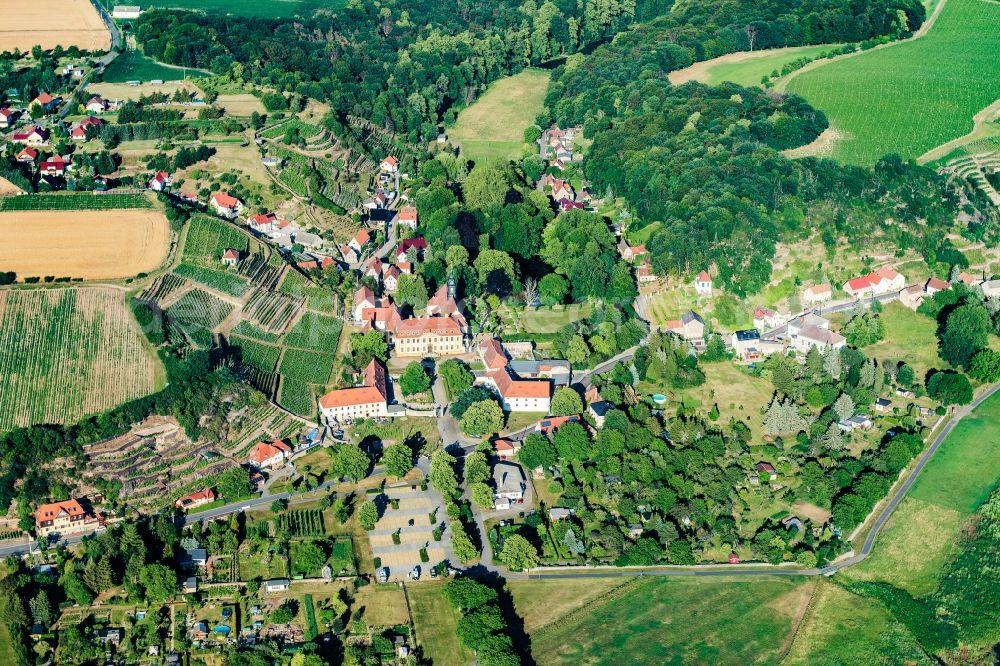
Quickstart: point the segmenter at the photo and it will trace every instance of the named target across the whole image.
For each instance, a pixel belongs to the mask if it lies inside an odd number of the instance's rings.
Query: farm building
[[[112,11],[112,18],[120,20],[127,20],[138,19],[142,13],[142,11],[139,6],[115,5]]]
[[[359,386],[331,391],[319,399],[320,412],[328,422],[343,422],[360,418],[384,417],[388,415],[388,390],[387,375],[384,367],[378,361],[373,359],[364,370],[362,384]]]

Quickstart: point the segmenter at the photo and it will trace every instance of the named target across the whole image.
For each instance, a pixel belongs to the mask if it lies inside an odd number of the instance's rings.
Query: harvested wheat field
[[[123,278],[154,270],[164,262],[168,254],[170,235],[169,223],[161,213],[149,210],[122,209],[95,211],[61,210],[55,211],[18,211],[0,212],[0,236],[5,240],[0,246],[0,269],[17,273],[18,279],[35,276],[47,276],[81,278],[90,280]]]
[[[93,5],[87,0],[37,0],[27,3],[17,0],[0,0],[0,15],[3,19],[0,23],[0,51],[10,51],[17,49],[26,52],[36,45],[49,50],[57,45],[68,47],[74,45],[85,50],[107,50],[110,46],[110,36]]]
[[[0,432],[19,426],[40,423],[68,423],[152,392],[162,381],[162,370],[126,303],[124,291],[109,287],[78,287],[55,289],[0,289],[0,388]]]

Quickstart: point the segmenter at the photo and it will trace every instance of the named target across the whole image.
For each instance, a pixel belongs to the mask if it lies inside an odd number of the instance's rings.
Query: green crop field
[[[933,662],[924,653],[917,642],[901,623],[897,621],[885,607],[876,600],[857,596],[832,583],[823,580],[817,589],[808,613],[797,633],[787,657],[781,664],[808,666],[841,666],[847,664],[911,664],[915,666],[930,666]]]
[[[885,154],[895,152],[906,158],[917,158],[940,144],[964,135],[973,129],[973,116],[1000,97],[1000,62],[996,49],[996,36],[1000,20],[1000,3],[989,0],[943,0],[945,4],[936,22],[926,35],[919,38],[826,63],[787,78],[787,91],[799,94],[827,114],[832,126],[840,136],[832,145],[832,157],[856,164],[871,164]]]
[[[229,248],[246,251],[248,244],[248,238],[232,225],[217,219],[204,215],[195,215],[188,224],[184,245],[183,256],[184,260],[216,267],[220,266],[219,262],[224,251]]]
[[[152,207],[148,199],[140,194],[113,194],[97,195],[88,193],[86,194],[38,194],[32,195],[0,198],[0,212],[13,211],[57,210],[102,210],[125,209],[147,209]]]
[[[162,369],[143,337],[121,291],[114,288],[85,288],[0,291],[0,431],[38,423],[68,423],[154,391],[162,381]]]
[[[235,273],[183,263],[174,270],[175,274],[232,296],[241,296],[249,290],[249,283]]]
[[[847,577],[862,580],[883,580],[916,594],[925,594],[932,590],[945,562],[954,552],[966,521],[1000,482],[1000,395],[995,395],[986,401],[970,416],[961,421],[940,448],[895,512],[877,540],[871,557],[863,563],[844,572]]]
[[[243,361],[267,373],[273,372],[281,352],[281,348],[251,339],[238,336],[232,336],[229,343],[240,348]]]
[[[592,665],[634,663],[663,664],[720,664],[775,663],[783,645],[793,630],[794,619],[807,602],[814,582],[799,577],[754,579],[638,579],[632,584],[599,598],[531,633],[531,651],[537,663],[552,666],[586,663]]]
[[[293,413],[308,417],[312,415],[314,411],[314,405],[312,393],[308,384],[297,379],[286,377],[282,377],[280,391],[278,400],[279,404]]]
[[[279,287],[280,292],[293,296],[307,298],[308,307],[319,312],[332,313],[334,309],[332,293],[327,289],[315,285],[310,282],[301,274],[294,270],[288,270]]]
[[[284,342],[285,346],[330,352],[336,351],[339,342],[342,325],[341,320],[334,317],[329,317],[316,314],[307,311],[287,335]]]
[[[280,372],[285,377],[313,384],[325,384],[329,377],[334,359],[333,354],[329,354],[297,349],[286,349],[281,361]]]
[[[183,296],[166,310],[166,314],[174,325],[178,326],[191,341],[204,348],[212,347],[212,336],[211,331],[230,315],[233,309],[232,305],[217,298],[206,292],[199,289],[194,289]]]
[[[206,75],[199,70],[190,68],[185,69],[166,66],[148,58],[138,51],[130,50],[118,56],[106,69],[103,76],[103,81],[110,83],[122,83],[135,80],[146,82],[153,80],[172,81],[181,80],[185,78],[200,77]]]
[[[515,75],[495,81],[478,100],[460,113],[454,126],[447,130],[451,142],[459,144],[465,157],[475,161],[516,158],[524,151],[538,150],[523,143],[523,131],[535,122],[535,117],[541,113],[550,75],[546,70],[526,70]]]
[[[266,18],[276,18],[296,16],[309,16],[318,8],[337,9],[346,5],[346,0],[329,0],[322,2],[315,0],[270,0],[264,3],[252,0],[164,0],[151,6],[199,11],[210,14],[241,16],[254,16]]]
[[[671,73],[670,80],[683,82],[693,80],[715,86],[727,80],[744,86],[759,86],[763,77],[771,75],[775,70],[779,72],[787,64],[802,58],[815,58],[835,50],[838,45],[820,45],[768,50],[747,54],[730,55],[695,64],[688,68]]]
[[[424,584],[412,586],[408,591],[413,621],[418,642],[423,648],[425,656],[430,658],[434,664],[467,664],[473,662],[473,655],[459,641],[456,634],[459,615],[442,593],[443,583],[428,582]]]

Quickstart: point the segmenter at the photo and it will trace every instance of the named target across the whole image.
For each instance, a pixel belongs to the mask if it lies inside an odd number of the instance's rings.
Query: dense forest
[[[509,0],[486,3],[465,0],[449,5],[426,0],[394,8],[367,0],[333,11],[322,11],[307,19],[269,19],[216,16],[177,11],[147,11],[135,25],[136,37],[147,55],[170,64],[204,68],[282,91],[328,102],[334,111],[330,122],[335,125],[354,115],[409,136],[411,141],[437,134],[436,126],[451,110],[474,99],[485,84],[500,77],[606,39],[637,21],[647,20],[670,9],[669,0],[589,0],[585,2],[516,2]]]
[[[714,88],[692,83],[674,87],[666,74],[702,56],[716,55],[716,31],[691,29],[684,47],[670,41],[673,16],[630,30],[588,56],[573,56],[554,73],[546,101],[552,120],[563,126],[583,125],[584,135],[594,140],[583,167],[598,193],[622,195],[642,222],[662,222],[647,242],[655,272],[664,275],[682,275],[713,266],[726,289],[741,296],[757,292],[771,277],[770,261],[777,241],[807,238],[819,228],[828,247],[845,238],[860,250],[878,234],[890,239],[897,249],[916,248],[930,264],[953,261],[956,253],[944,236],[962,202],[971,221],[970,236],[993,237],[996,217],[981,213],[981,195],[968,187],[963,198],[934,171],[887,156],[871,169],[844,166],[827,159],[788,160],[779,151],[809,143],[827,127],[827,118],[800,98],[726,84]],[[700,34],[701,51],[689,45]]]

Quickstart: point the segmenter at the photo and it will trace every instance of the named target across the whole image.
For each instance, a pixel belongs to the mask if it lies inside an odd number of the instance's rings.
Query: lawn
[[[494,82],[478,100],[460,113],[454,126],[447,130],[450,140],[460,145],[465,156],[476,162],[493,159],[512,159],[533,148],[523,143],[523,131],[534,123],[536,116],[542,112],[550,74],[546,71],[530,69]]]
[[[928,33],[920,38],[829,62],[787,78],[787,91],[801,95],[827,115],[832,127],[842,136],[833,144],[832,157],[856,164],[872,164],[885,153],[896,152],[905,158],[915,158],[943,143],[964,135],[973,129],[973,116],[1000,97],[1000,61],[996,56],[995,34],[1000,20],[1000,3],[980,0],[947,0],[940,15]]]
[[[901,664],[920,665],[933,663],[923,652],[916,641],[898,621],[877,601],[857,596],[832,583],[823,580],[816,591],[809,611],[783,664],[816,666],[852,664]]]
[[[730,54],[695,64],[687,68],[673,72],[668,76],[671,82],[677,84],[693,80],[715,86],[727,80],[744,86],[760,86],[762,78],[771,75],[774,70],[780,71],[783,66],[801,58],[815,58],[836,49],[838,45],[819,45],[776,49],[770,49],[753,53],[744,53]]]
[[[968,519],[996,486],[1000,477],[1000,395],[995,395],[959,423],[924,470],[903,502],[899,506],[876,542],[872,555],[863,563],[844,572],[847,577],[864,580],[884,580],[916,594],[926,594],[935,588],[937,578],[944,564],[955,551],[960,532]]]
[[[364,608],[363,616],[366,623],[371,627],[386,627],[409,623],[410,618],[405,597],[401,588],[394,584],[373,584],[359,588],[355,594],[355,601],[354,608]]]
[[[592,301],[580,304],[573,304],[557,307],[526,308],[523,312],[521,318],[525,331],[529,333],[557,333],[564,325],[585,319],[591,315],[594,307]]]
[[[784,644],[793,630],[795,617],[808,601],[814,581],[796,577],[782,578],[774,577],[751,581],[731,579],[640,579],[568,615],[558,619],[532,634],[532,652],[537,663],[550,665],[583,663],[591,665],[632,663],[667,664],[743,664],[753,662],[776,663]]]
[[[121,54],[106,68],[102,80],[109,83],[122,83],[135,80],[146,82],[153,80],[175,81],[187,78],[204,76],[206,74],[199,70],[190,68],[186,69],[166,66],[144,56],[140,51],[131,50]]]
[[[904,361],[914,369],[920,380],[930,368],[943,368],[948,366],[937,352],[936,322],[929,317],[911,310],[898,302],[893,302],[886,305],[881,316],[886,328],[886,336],[882,341],[864,348],[864,353],[879,360]]]
[[[530,634],[557,621],[602,595],[623,585],[622,580],[617,578],[588,579],[520,581],[509,581],[507,585],[512,597],[518,616],[524,621],[524,630]]]
[[[434,664],[470,664],[474,658],[473,654],[458,641],[456,632],[459,615],[442,593],[443,583],[422,583],[408,588],[408,594],[417,643],[423,647],[424,656],[429,658]]]
[[[734,417],[746,423],[757,437],[762,433],[762,417],[760,410],[769,403],[773,390],[769,381],[750,374],[741,367],[727,360],[713,363],[704,363],[700,366],[706,377],[705,383],[698,387],[680,391],[672,390],[646,383],[640,385],[640,390],[650,393],[659,392],[683,401],[686,405],[708,411],[713,403],[718,405],[720,415],[716,423],[727,423]]]

